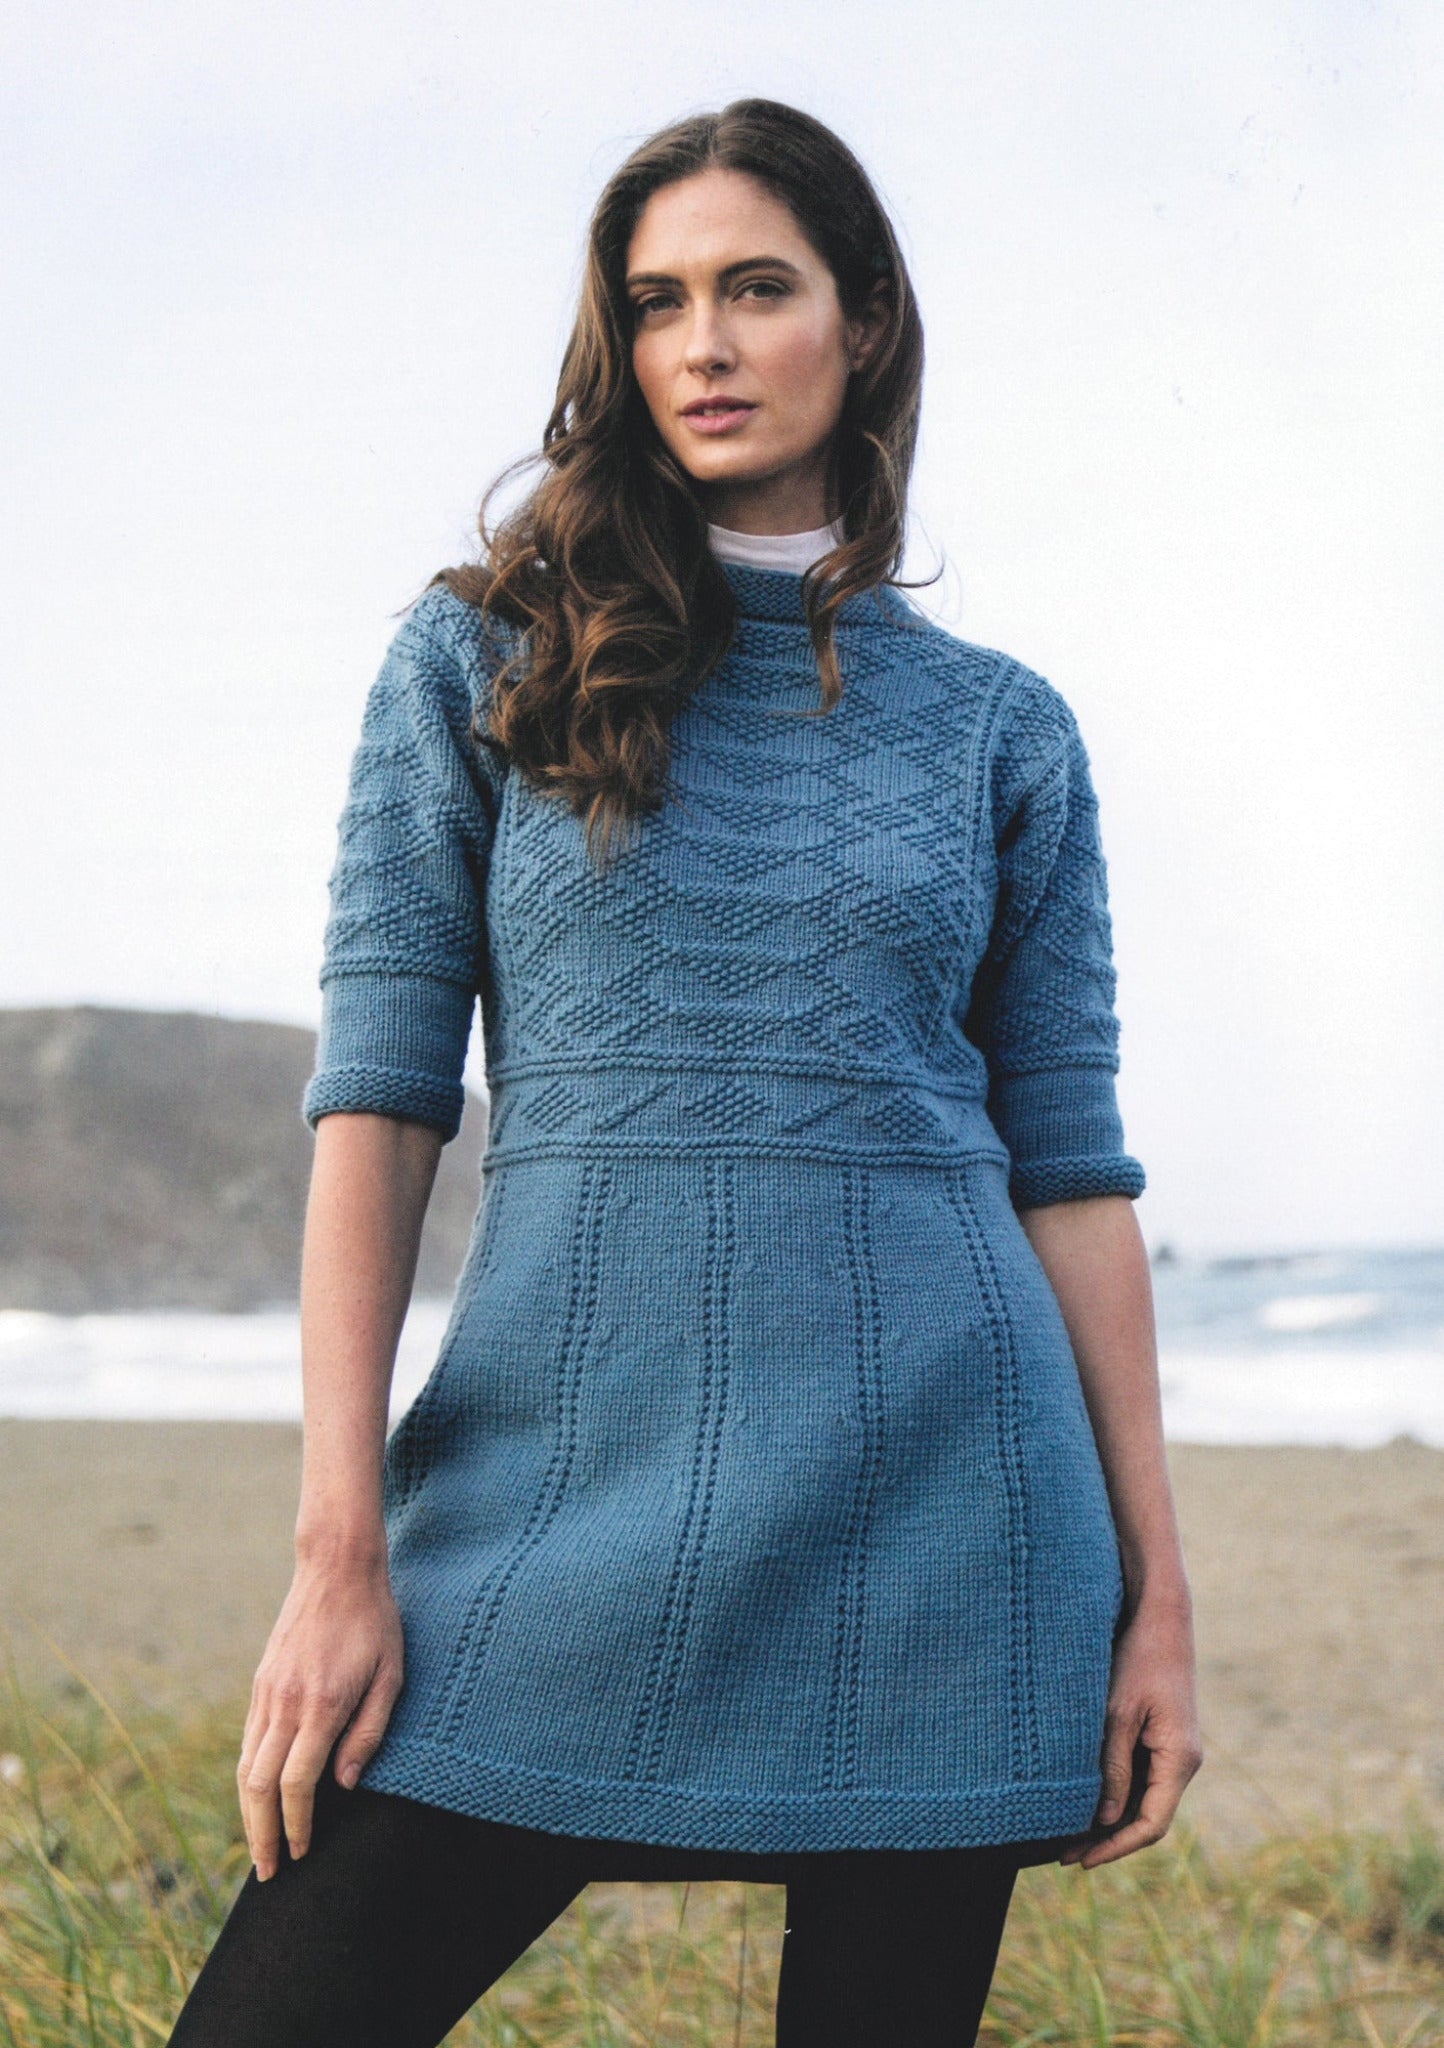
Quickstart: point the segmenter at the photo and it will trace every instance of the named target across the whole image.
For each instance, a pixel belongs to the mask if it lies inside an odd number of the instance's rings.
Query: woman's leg
[[[304,1858],[283,1864],[264,1885],[251,1870],[176,2023],[173,2048],[432,2048],[487,1988],[536,1940],[585,1885],[585,1871],[571,1843],[368,1790],[341,1791],[328,1771],[318,1785],[313,1843]]]
[[[843,1852],[799,1860],[800,1870],[789,1878],[777,2006],[777,2048],[972,2048],[986,1999],[1016,1878],[1016,1863],[1005,1853],[943,1850]]]

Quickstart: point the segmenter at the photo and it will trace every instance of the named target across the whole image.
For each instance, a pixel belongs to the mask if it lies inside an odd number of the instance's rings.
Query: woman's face
[[[849,376],[862,365],[885,331],[888,311],[881,290],[858,320],[845,318],[832,273],[783,202],[747,174],[714,167],[654,192],[639,218],[627,252],[627,287],[633,310],[633,370],[660,437],[696,485],[707,516],[716,524],[761,534],[812,530],[836,514],[826,501],[827,449],[839,417]]]

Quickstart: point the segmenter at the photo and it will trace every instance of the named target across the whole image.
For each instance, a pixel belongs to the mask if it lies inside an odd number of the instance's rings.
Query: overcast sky
[[[1444,220],[1444,13],[1437,6],[1106,0],[1070,5],[734,0],[732,7],[563,0],[544,8],[402,0],[119,8],[11,0],[0,58],[0,160],[6,185],[0,367],[5,392],[4,739],[0,757],[0,1002],[178,1006],[311,1023],[334,826],[364,695],[402,607],[438,565],[465,556],[480,488],[540,434],[568,321],[585,219],[601,182],[635,140],[674,115],[755,91],[791,100],[834,124],[866,160],[898,221],[922,301],[929,351],[913,564],[947,571],[927,601],[953,630],[1039,668],[1075,706],[1095,763],[1114,911],[1127,1139],[1151,1176],[1139,1213],[1150,1242],[1208,1251],[1444,1238],[1444,603]]]

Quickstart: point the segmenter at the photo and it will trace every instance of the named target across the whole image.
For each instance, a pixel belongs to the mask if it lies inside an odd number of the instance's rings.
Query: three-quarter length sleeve
[[[459,618],[467,609],[439,585],[425,593],[395,636],[369,694],[339,827],[321,974],[323,1004],[315,1070],[304,1094],[302,1111],[311,1126],[333,1111],[368,1111],[433,1126],[448,1140],[457,1134],[464,1105],[463,1071],[484,958],[483,900],[486,871],[499,796],[493,760],[469,738],[482,665]]]
[[[1040,678],[1029,678],[1034,687],[1021,724],[1026,737],[999,764],[993,812],[999,888],[989,947],[972,986],[966,1030],[985,1055],[989,1077],[988,1113],[1011,1156],[1010,1195],[1018,1209],[1102,1194],[1140,1195],[1146,1183],[1143,1166],[1126,1152],[1116,1093],[1119,1030],[1105,859],[1089,760],[1076,720],[1063,698]]]

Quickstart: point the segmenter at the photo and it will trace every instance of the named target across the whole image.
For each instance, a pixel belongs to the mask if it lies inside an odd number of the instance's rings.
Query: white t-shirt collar
[[[719,561],[766,570],[782,571],[801,576],[816,561],[843,541],[843,524],[839,521],[807,532],[775,535],[741,533],[708,523],[708,537],[713,553]]]

